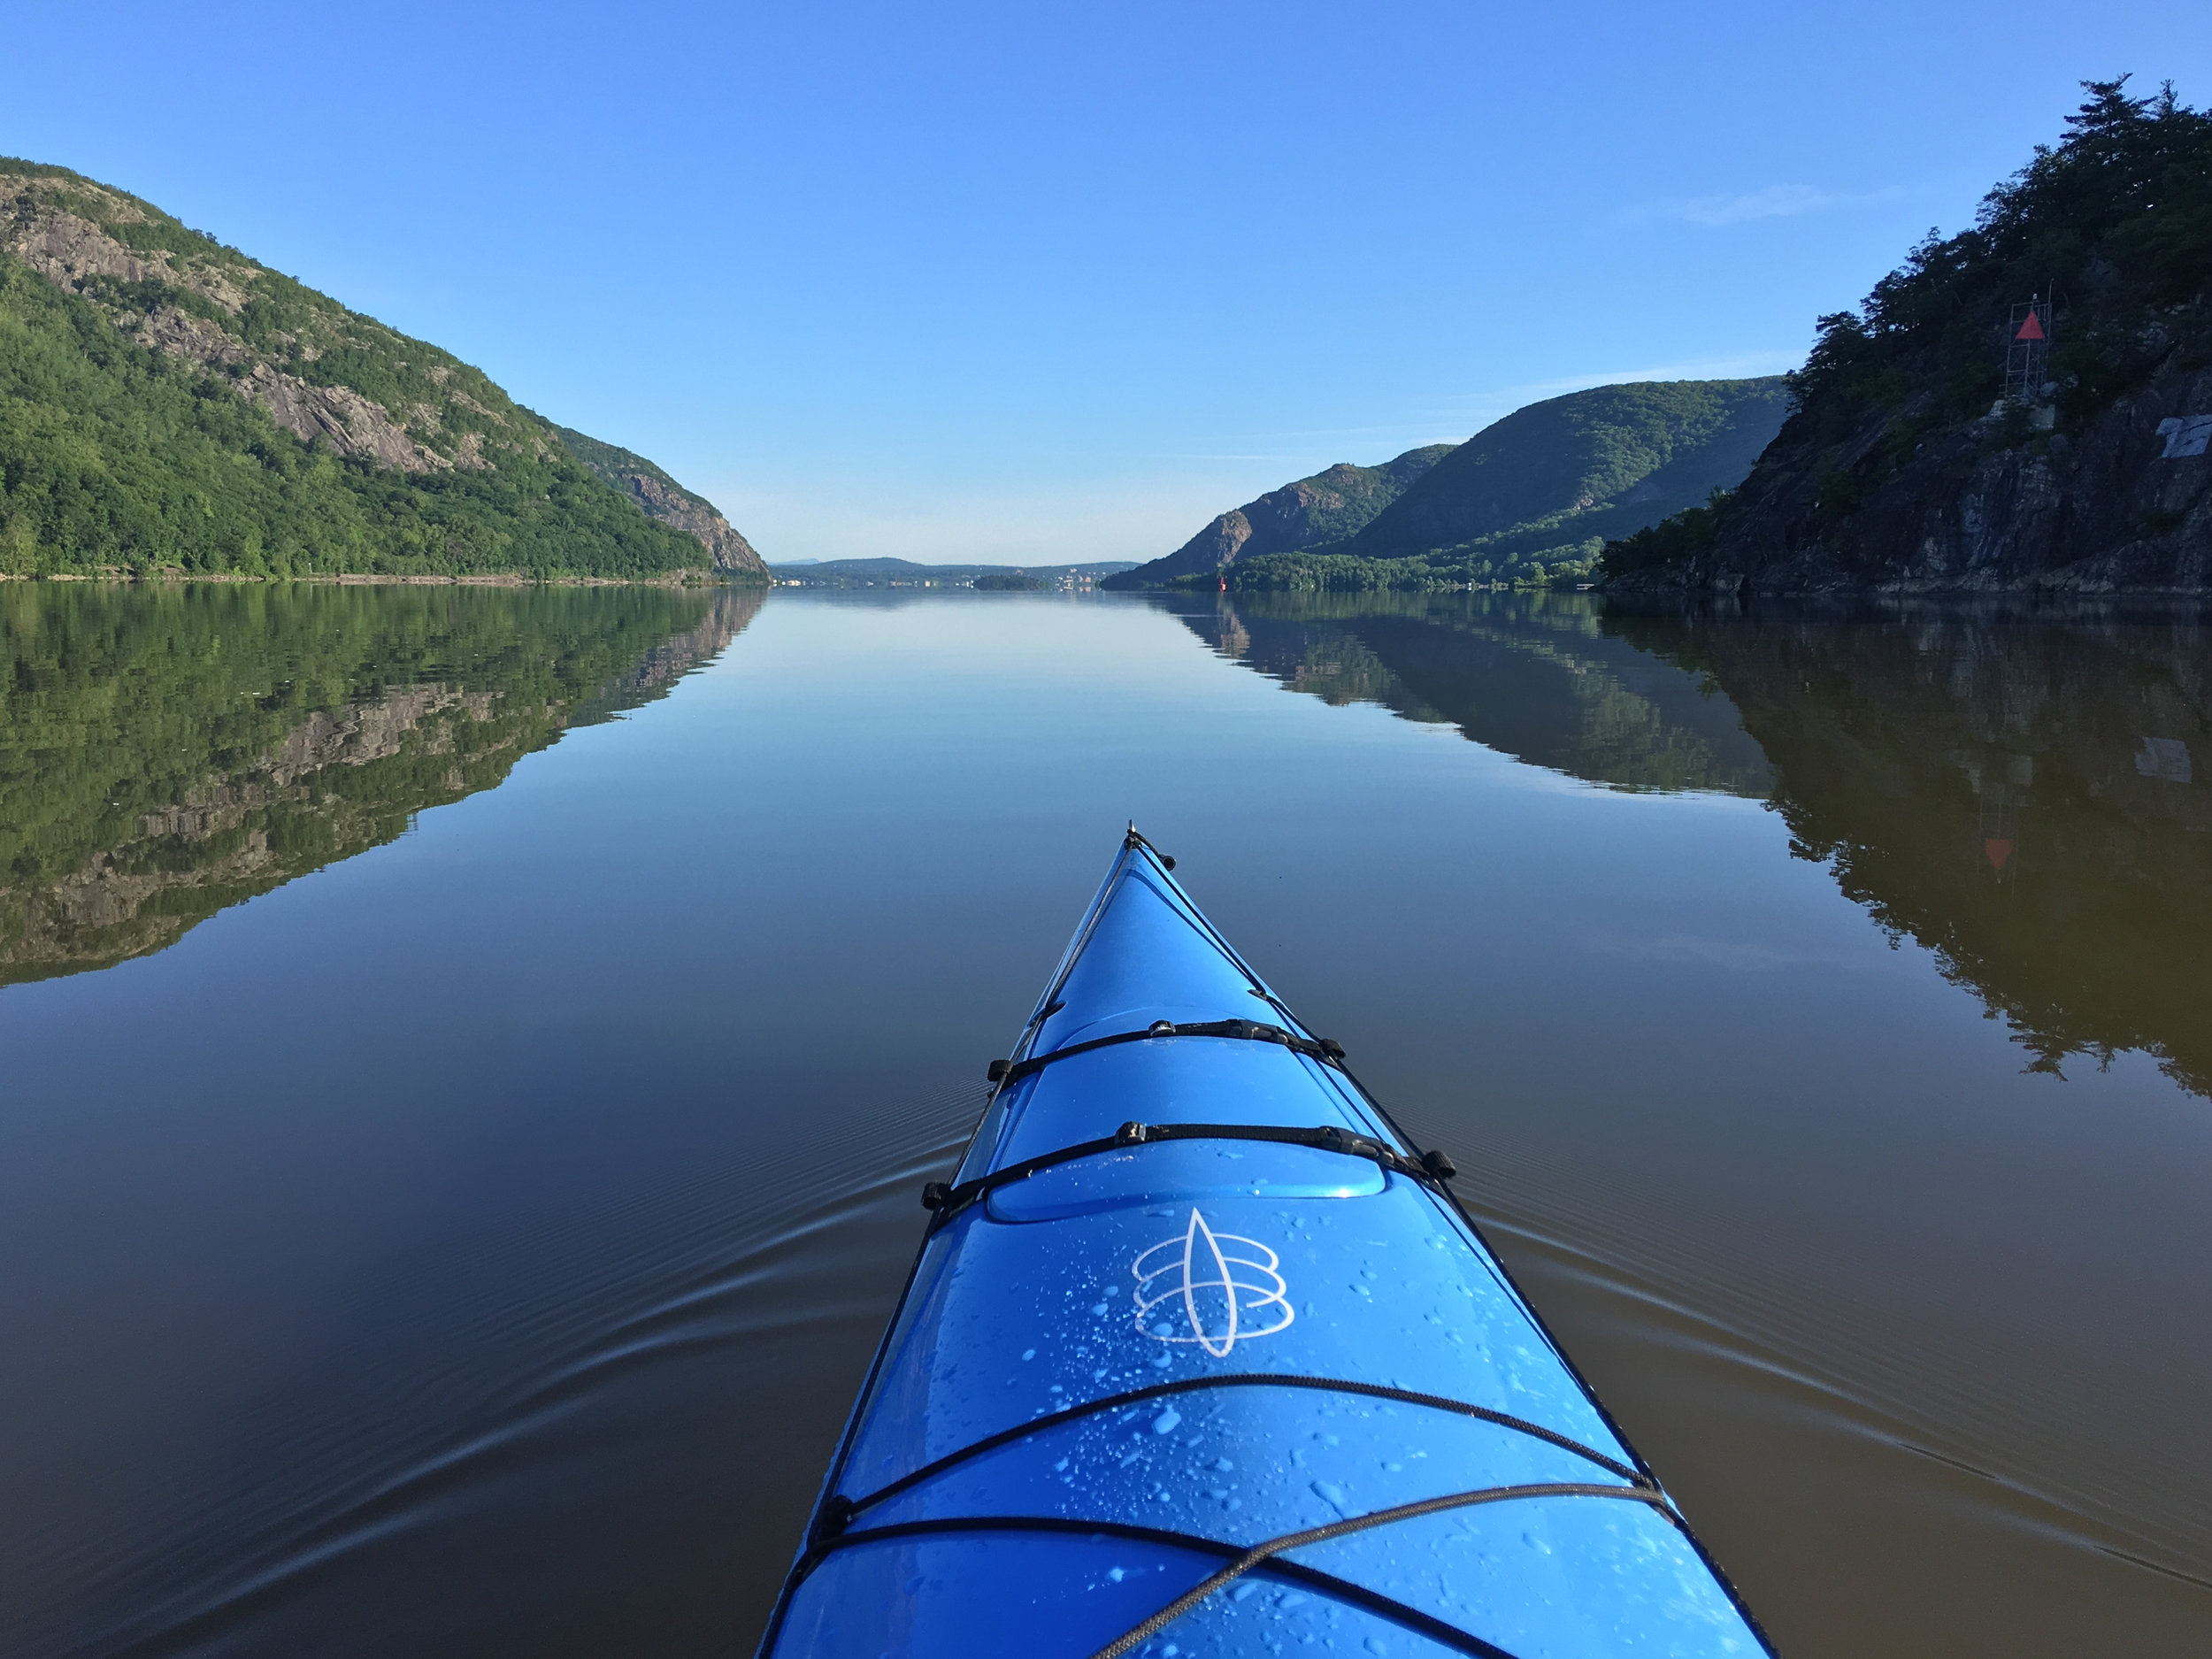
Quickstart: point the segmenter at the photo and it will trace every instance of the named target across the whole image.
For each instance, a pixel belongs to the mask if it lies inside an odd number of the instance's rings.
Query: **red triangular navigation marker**
[[[2037,311],[2032,308],[2029,311],[2025,319],[2015,335],[2016,341],[2041,341],[2047,338]]]
[[[1985,841],[1985,855],[1994,870],[2001,872],[2015,848],[2011,839],[1989,838]]]

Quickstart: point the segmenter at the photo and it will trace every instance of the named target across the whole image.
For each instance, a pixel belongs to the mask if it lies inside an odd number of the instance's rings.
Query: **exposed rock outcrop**
[[[58,287],[102,303],[112,321],[141,343],[227,374],[242,393],[262,404],[280,425],[305,441],[320,441],[342,456],[363,457],[396,471],[428,472],[486,465],[477,434],[456,434],[442,451],[410,430],[410,419],[347,386],[317,384],[280,365],[248,341],[238,323],[266,271],[244,260],[180,255],[167,247],[135,251],[102,225],[59,204],[79,196],[96,204],[110,227],[153,223],[142,204],[86,180],[64,196],[35,190],[29,176],[0,172],[0,198],[9,204],[0,221],[0,250],[17,257]],[[435,430],[436,411],[425,403],[411,411],[415,424]],[[309,362],[323,354],[311,346],[301,353]],[[206,311],[234,319],[228,328]],[[194,299],[202,303],[198,313],[185,307]]]
[[[709,553],[715,569],[766,580],[768,566],[749,543],[708,500],[683,488],[661,468],[641,456],[570,428],[555,427],[563,443],[601,480],[623,493],[649,516],[695,539]]]

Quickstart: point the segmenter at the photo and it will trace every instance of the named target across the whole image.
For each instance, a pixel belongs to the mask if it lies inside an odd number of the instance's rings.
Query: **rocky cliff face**
[[[1823,444],[1793,419],[1724,515],[1710,544],[1676,565],[1623,573],[1610,585],[1623,591],[1681,588],[1777,594],[1864,589],[1898,593],[2000,592],[2206,594],[2212,591],[2212,456],[2175,430],[2193,418],[2212,416],[2212,367],[2184,361],[2177,351],[2140,388],[2078,426],[2039,433],[2032,412],[1989,415],[1924,440],[1885,466],[1899,421],[1915,419],[1914,401],[1870,415],[1839,443]]]
[[[1217,518],[1173,554],[1141,569],[1146,576],[1160,578],[1217,570],[1233,563],[1251,541],[1254,532],[1251,521],[1244,509],[1234,509]]]
[[[541,456],[551,442],[544,425],[515,406],[478,371],[355,313],[182,227],[132,196],[73,175],[17,172],[0,162],[0,248],[55,285],[96,303],[128,338],[219,373],[296,436],[393,470],[422,472],[485,468],[500,449]],[[332,364],[365,353],[393,356],[407,377],[394,376],[389,401],[380,401],[331,375]]]
[[[566,427],[555,427],[563,442],[595,474],[622,493],[648,515],[695,539],[710,554],[715,569],[765,580],[770,572],[761,557],[709,501],[684,488],[669,474],[641,456]]]

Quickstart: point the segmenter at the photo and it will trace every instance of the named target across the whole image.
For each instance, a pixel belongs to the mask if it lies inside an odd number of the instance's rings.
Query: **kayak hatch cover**
[[[1770,1655],[1771,1647],[1658,1484],[1553,1341],[1449,1191],[1450,1160],[1417,1153],[1342,1066],[1342,1048],[1310,1033],[1207,921],[1133,826],[1011,1056],[990,1066],[995,1088],[955,1179],[927,1187],[928,1235],[843,1438],[760,1652],[814,1659],[1062,1659],[1327,1653],[1561,1659]]]

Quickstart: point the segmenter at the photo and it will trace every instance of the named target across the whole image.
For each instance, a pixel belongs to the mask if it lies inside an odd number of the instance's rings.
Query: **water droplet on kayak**
[[[1164,1435],[1172,1432],[1181,1422],[1180,1415],[1171,1405],[1154,1420],[1151,1425],[1154,1433]]]
[[[1093,1305],[1090,1310],[1094,1317],[1102,1317],[1110,1311],[1110,1303],[1102,1301]]]
[[[1055,1471],[1064,1472],[1069,1468],[1071,1460],[1064,1456],[1054,1464]]]
[[[1317,1480],[1311,1484],[1310,1489],[1317,1495],[1341,1512],[1347,1501],[1347,1494],[1342,1487],[1334,1482]]]
[[[1110,1580],[1118,1583],[1122,1582],[1125,1575],[1124,1570],[1118,1567],[1110,1569],[1107,1575]]]
[[[1257,1593],[1258,1586],[1248,1579],[1238,1584],[1230,1594],[1233,1601],[1242,1601]]]
[[[1033,1348],[1024,1351],[1021,1356],[1024,1361],[1034,1360],[1037,1350]]]
[[[1213,1466],[1216,1471],[1222,1472],[1229,1472],[1233,1471],[1235,1465],[1232,1460],[1225,1456],[1217,1459]]]
[[[1523,1532],[1522,1537],[1523,1543],[1540,1554],[1548,1555],[1553,1552],[1548,1542],[1529,1532]]]

